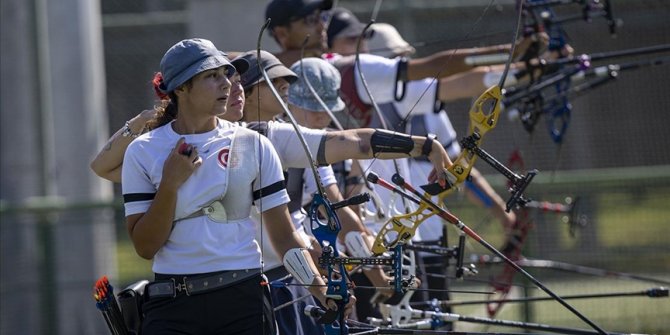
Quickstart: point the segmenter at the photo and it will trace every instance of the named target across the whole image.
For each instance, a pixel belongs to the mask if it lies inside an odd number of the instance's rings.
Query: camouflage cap
[[[341,76],[339,71],[332,65],[321,58],[303,58],[302,63],[298,61],[291,66],[291,70],[298,75],[298,80],[289,87],[288,103],[307,110],[318,112],[326,112],[318,100],[311,92],[305,79],[309,82],[319,97],[332,112],[342,111],[346,105],[339,95],[340,93]],[[304,69],[304,76],[301,70]]]

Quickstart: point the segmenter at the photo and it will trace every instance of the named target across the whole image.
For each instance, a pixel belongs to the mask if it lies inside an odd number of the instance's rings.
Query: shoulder
[[[163,142],[169,139],[166,129],[170,126],[169,122],[168,124],[162,126],[145,133],[139,136],[132,141],[128,146],[126,152],[130,151],[132,152],[145,149],[149,147],[154,144],[163,145]]]

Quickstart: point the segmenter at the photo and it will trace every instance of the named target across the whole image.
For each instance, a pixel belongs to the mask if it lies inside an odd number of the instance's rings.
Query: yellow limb
[[[500,114],[502,95],[501,89],[497,86],[492,86],[483,93],[475,102],[471,108],[469,114],[470,115],[469,136],[475,133],[479,135],[476,140],[477,146],[485,134],[496,126]],[[448,169],[456,178],[456,184],[462,183],[468,176],[476,160],[476,155],[472,150],[464,149],[459,156]]]
[[[428,204],[422,202],[418,209],[412,213],[395,216],[388,221],[386,223],[379,232],[372,247],[372,251],[373,255],[380,255],[386,251],[393,248],[399,243],[406,244],[415,234],[415,232],[418,227],[423,221],[437,212],[436,210],[431,208]]]

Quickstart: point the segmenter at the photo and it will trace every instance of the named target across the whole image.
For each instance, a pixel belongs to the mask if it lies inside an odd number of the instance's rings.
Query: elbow
[[[97,161],[98,160],[94,160],[90,162],[89,166],[92,171],[98,176],[100,177],[104,177],[104,174],[99,165]]]
[[[146,247],[142,247],[135,245],[135,250],[138,255],[139,256],[144,259],[149,260],[153,259],[153,258],[157,252],[157,250],[153,248]]]
[[[135,239],[131,236],[131,240],[132,238],[134,248],[137,255],[144,259],[149,260],[153,259],[153,258],[160,248],[155,246],[151,241],[139,241]]]

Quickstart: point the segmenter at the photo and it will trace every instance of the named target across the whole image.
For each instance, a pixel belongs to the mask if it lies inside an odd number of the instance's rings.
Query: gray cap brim
[[[231,70],[235,70],[235,67],[229,62],[225,56],[221,55],[217,55],[215,56],[210,56],[203,60],[197,62],[182,71],[170,81],[170,85],[164,90],[167,92],[171,92],[198,74],[205,71],[218,68],[223,66],[227,67]]]
[[[288,98],[288,102],[292,105],[297,106],[304,109],[315,112],[326,112],[320,102],[313,95],[309,97],[297,97],[293,95],[289,94]],[[344,110],[345,104],[343,100],[339,96],[335,100],[329,99],[323,101],[326,106],[330,111],[335,113]]]
[[[284,78],[291,84],[298,80],[298,76],[294,72],[282,65],[277,64],[277,65],[272,66],[266,70],[267,74],[270,79],[280,78]],[[265,81],[261,73],[259,72],[256,80],[248,83],[245,83],[244,88],[247,89],[260,83]]]

